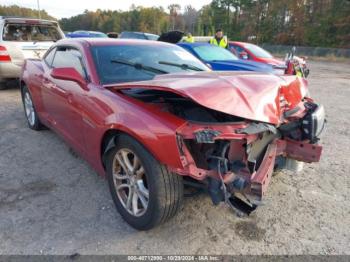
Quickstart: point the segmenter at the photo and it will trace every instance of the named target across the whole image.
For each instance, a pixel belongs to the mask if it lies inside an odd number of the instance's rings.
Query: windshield
[[[5,25],[3,32],[3,41],[24,41],[28,42],[41,41],[56,41],[62,38],[62,37],[55,25],[39,24],[21,24],[9,23]]]
[[[233,54],[229,51],[221,47],[219,47],[212,45],[198,45],[200,46],[195,46],[194,49],[195,53],[203,60],[206,61],[225,60],[238,60],[238,58]]]
[[[108,36],[106,34],[102,33],[92,33],[93,36],[99,38],[107,38]]]
[[[198,71],[190,68],[198,68],[204,71],[211,71],[204,64],[192,55],[180,47],[173,45],[108,45],[106,46],[95,46],[91,47],[93,58],[97,69],[101,84],[106,84],[127,82],[134,81],[150,80],[163,71],[167,73],[188,72]],[[181,65],[185,64],[189,66],[174,66],[175,63]],[[163,62],[170,62],[168,64]]]
[[[263,49],[258,46],[251,44],[246,44],[244,45],[246,49],[247,49],[257,57],[264,58],[273,58],[273,57],[270,53]]]

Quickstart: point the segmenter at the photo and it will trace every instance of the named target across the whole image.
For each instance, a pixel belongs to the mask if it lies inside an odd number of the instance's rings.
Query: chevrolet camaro
[[[300,169],[300,162],[319,162],[322,148],[318,143],[325,121],[324,108],[309,97],[306,80],[295,76],[281,76],[252,72],[213,72],[195,57],[180,47],[169,43],[137,40],[91,39],[62,39],[51,47],[42,59],[29,59],[25,62],[21,76],[21,91],[25,114],[30,129],[39,130],[45,126],[56,132],[101,175],[107,178],[112,197],[117,209],[126,222],[140,230],[147,230],[169,219],[180,209],[184,193],[184,185],[200,188],[207,191],[214,204],[226,203],[239,214],[249,214],[262,202],[274,170],[280,168]]]

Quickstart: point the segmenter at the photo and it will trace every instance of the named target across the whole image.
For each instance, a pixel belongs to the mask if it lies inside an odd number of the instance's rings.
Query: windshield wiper
[[[187,64],[181,64],[165,61],[159,61],[158,63],[160,64],[172,66],[178,67],[184,70],[188,69],[196,71],[204,71],[204,70],[200,68],[193,65]]]
[[[169,73],[165,71],[160,69],[149,66],[146,66],[140,63],[134,63],[129,61],[116,59],[113,59],[109,62],[116,63],[126,65],[133,67],[136,69],[141,70],[152,72],[158,74],[167,74]]]

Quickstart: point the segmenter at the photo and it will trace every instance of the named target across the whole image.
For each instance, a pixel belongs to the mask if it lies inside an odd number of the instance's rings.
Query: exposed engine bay
[[[200,105],[189,99],[171,92],[159,90],[138,89],[134,90],[123,90],[122,92],[127,95],[142,101],[148,103],[160,106],[162,111],[165,111],[175,115],[183,119],[190,121],[206,123],[222,123],[239,122],[244,121],[244,119],[236,116],[234,116],[210,109]]]

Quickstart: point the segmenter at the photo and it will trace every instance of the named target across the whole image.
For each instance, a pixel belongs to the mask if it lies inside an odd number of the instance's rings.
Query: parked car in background
[[[210,66],[214,71],[253,71],[262,72],[275,73],[275,71],[271,65],[267,65],[262,63],[251,61],[242,60],[238,58],[228,50],[217,46],[206,43],[186,43],[182,42],[177,44],[182,47],[198,58],[206,64]]]
[[[282,76],[253,72],[213,72],[193,55],[176,45],[154,41],[86,38],[82,39],[67,39],[57,42],[46,54],[42,60],[27,59],[21,77],[21,94],[28,125],[32,130],[39,130],[45,125],[60,134],[72,148],[88,161],[100,175],[107,177],[112,198],[122,217],[132,226],[138,229],[146,230],[165,222],[181,209],[184,185],[194,185],[208,192],[214,204],[225,203],[237,212],[248,214],[261,204],[275,167],[299,167],[300,162],[319,162],[323,146],[317,144],[325,122],[325,109],[308,97],[306,80],[295,76]],[[274,201],[280,201],[277,195]]]
[[[37,19],[14,17],[8,17],[0,16],[0,89],[3,89],[7,87],[6,83],[10,80],[17,79],[20,75],[21,69],[25,59],[28,58],[41,58],[46,51],[50,48],[53,43],[65,37],[56,21],[43,20]]]
[[[179,30],[171,30],[173,31],[164,32],[158,37],[157,41],[165,42],[170,43],[176,44],[176,43],[180,42],[184,35],[184,32]]]
[[[238,57],[242,59],[263,63],[275,66],[280,68],[284,68],[285,66],[285,62],[272,56],[269,52],[262,48],[256,45],[249,43],[233,41],[229,41],[229,50],[233,53]]]
[[[107,34],[101,32],[95,31],[91,31],[80,30],[72,32],[66,34],[66,37],[71,38],[81,38],[85,37],[96,38],[106,38],[108,37]]]
[[[158,40],[159,36],[159,35],[149,33],[139,32],[133,32],[125,31],[120,33],[119,38],[128,39],[139,39],[150,40],[154,40],[154,41]]]
[[[119,34],[116,32],[108,32],[106,33],[109,38],[119,38]]]

